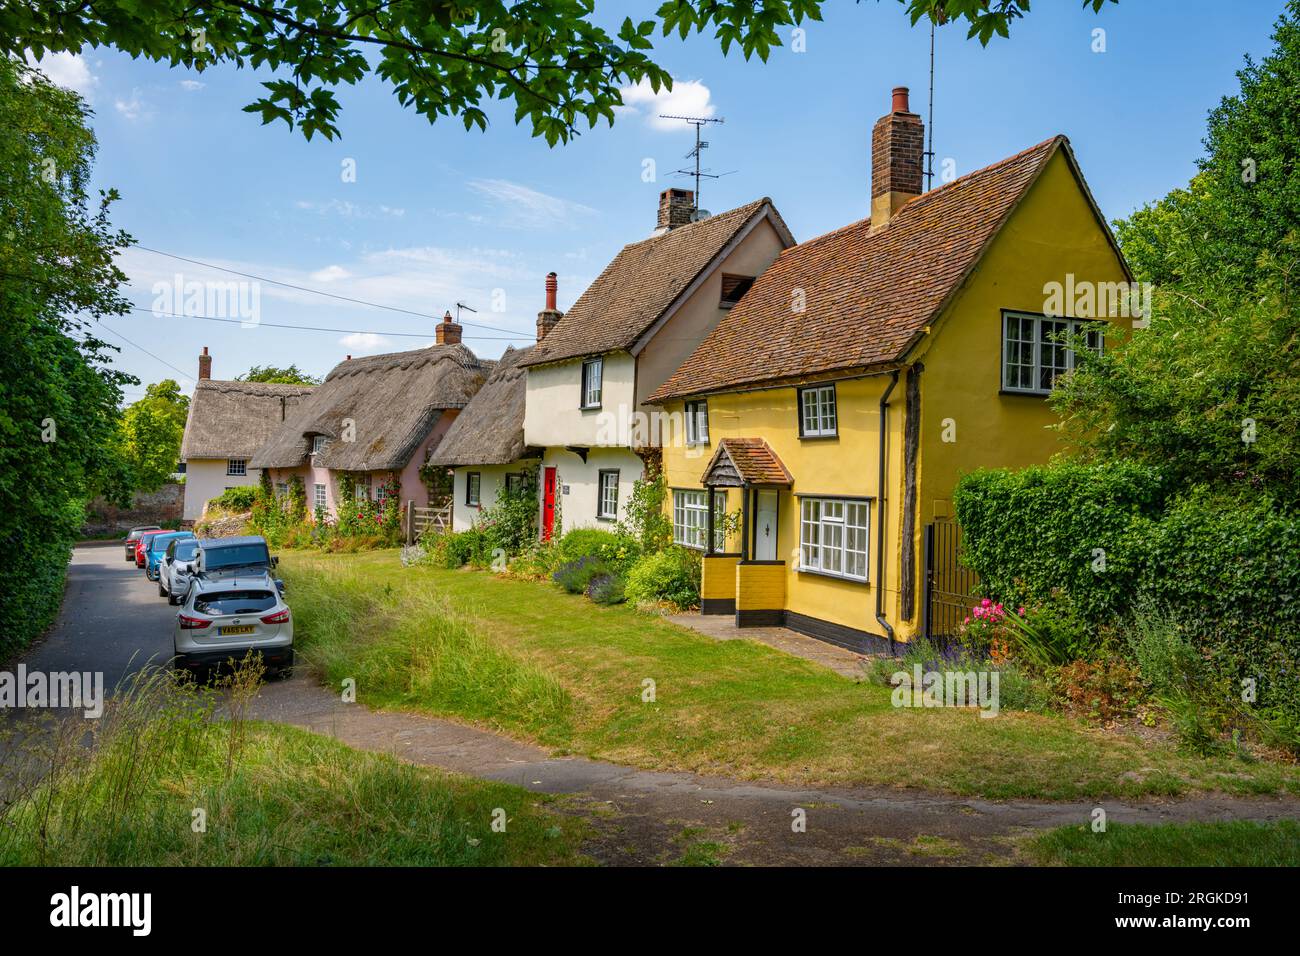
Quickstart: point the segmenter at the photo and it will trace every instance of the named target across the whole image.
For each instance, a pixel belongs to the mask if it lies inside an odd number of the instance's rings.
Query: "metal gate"
[[[959,525],[953,520],[937,520],[926,526],[924,536],[925,569],[924,632],[927,637],[940,640],[955,637],[962,621],[968,615],[974,599],[972,595],[979,582],[978,576],[960,562],[961,537]]]

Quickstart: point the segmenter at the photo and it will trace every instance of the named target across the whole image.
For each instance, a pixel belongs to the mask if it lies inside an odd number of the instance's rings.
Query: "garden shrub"
[[[515,556],[529,549],[536,540],[538,501],[535,475],[530,475],[520,486],[510,490],[503,484],[497,494],[495,503],[480,514],[474,525],[484,533],[489,553],[499,550],[507,556]]]
[[[628,598],[639,604],[654,604],[665,603],[683,610],[698,606],[700,601],[701,559],[699,554],[689,549],[673,546],[662,551],[645,554],[631,566],[626,575],[626,593]]]
[[[209,500],[209,504],[214,504],[232,512],[239,513],[251,511],[257,499],[258,487],[250,485],[225,489],[222,493]]]
[[[572,562],[584,557],[597,558],[614,570],[624,572],[634,564],[642,553],[638,542],[628,536],[597,528],[578,528],[568,532],[558,541],[556,557],[559,562]]]
[[[608,605],[622,603],[626,600],[624,579],[615,574],[605,572],[593,575],[589,581],[585,592],[587,597],[597,604]]]
[[[598,576],[606,576],[611,572],[607,564],[598,557],[587,555],[576,560],[564,562],[554,571],[552,579],[570,593],[577,594],[585,593],[592,579]]]
[[[454,569],[468,564],[477,567],[485,567],[490,564],[492,552],[482,529],[472,528],[461,532],[441,532],[423,535],[420,542],[429,554],[429,562],[435,566]]]
[[[1146,688],[1138,669],[1130,663],[1117,657],[1097,660],[1077,660],[1058,668],[1052,676],[1053,688],[1068,713],[1104,723],[1133,716],[1146,698]]]

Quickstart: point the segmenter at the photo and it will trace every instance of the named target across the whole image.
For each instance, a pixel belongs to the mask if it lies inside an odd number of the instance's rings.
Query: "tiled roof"
[[[720,464],[729,460],[741,480],[747,484],[789,486],[793,480],[791,474],[763,438],[726,438],[721,440],[702,478],[702,484],[709,484],[709,474]]]
[[[452,423],[429,459],[431,463],[447,467],[513,463],[525,453],[523,429],[527,375],[518,365],[530,350],[526,349],[507,349],[484,384]]]
[[[869,218],[785,250],[680,368],[649,398],[653,401],[837,371],[869,368],[899,361],[973,270],[986,246],[1059,147],[1070,153],[1067,138],[1058,136],[913,199],[901,208],[884,228],[872,235]],[[805,310],[794,310],[801,289]]]
[[[789,233],[768,198],[763,198],[714,216],[625,246],[521,364],[529,366],[630,349],[741,230],[767,207],[782,233]]]

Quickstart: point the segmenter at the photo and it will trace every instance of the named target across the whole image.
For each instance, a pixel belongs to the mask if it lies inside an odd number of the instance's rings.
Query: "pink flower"
[[[988,598],[984,598],[981,602],[981,607],[987,608],[992,605],[992,601]]]
[[[1018,615],[1023,616],[1027,613],[1025,607],[1021,606],[1018,610]]]

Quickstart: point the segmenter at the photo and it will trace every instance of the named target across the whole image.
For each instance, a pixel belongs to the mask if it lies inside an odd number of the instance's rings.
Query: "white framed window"
[[[704,551],[708,533],[707,492],[703,490],[673,490],[673,539],[676,544]],[[714,491],[713,498],[715,514],[714,552],[722,551],[725,546],[725,533],[720,517],[725,513],[726,491]]]
[[[466,475],[466,497],[465,502],[467,506],[478,507],[481,501],[481,474],[477,472],[468,472]]]
[[[799,424],[801,437],[827,437],[837,435],[837,407],[835,386],[831,384],[800,389],[799,394],[800,417]]]
[[[800,498],[800,570],[811,571],[862,581],[868,581],[868,543],[870,502],[862,499]]]
[[[381,482],[376,489],[375,496],[376,503],[382,508],[384,505],[388,497],[388,487],[386,482]]]
[[[582,367],[581,386],[581,408],[600,408],[602,398],[603,358],[596,358],[584,362]]]
[[[367,475],[355,482],[354,487],[354,497],[356,501],[366,501],[370,499],[370,477]]]
[[[288,496],[288,482],[282,481],[277,483],[276,487],[277,491],[277,497],[284,498]]]
[[[609,520],[617,519],[619,471],[615,469],[599,470],[598,477],[598,489],[597,518]]]
[[[709,438],[708,410],[706,401],[691,401],[685,403],[685,411],[686,441],[688,445],[708,444]]]
[[[312,437],[311,454],[315,455],[321,452],[324,448],[326,441],[326,436],[317,434]]]
[[[227,466],[227,476],[246,476],[247,472],[247,463],[245,459],[228,459]]]
[[[313,485],[314,491],[314,507],[318,509],[325,509],[327,506],[327,496],[326,485],[321,483],[317,483]]]
[[[1087,347],[1100,354],[1104,345],[1103,322],[1052,317],[1014,312],[1003,312],[1002,387],[1004,391],[1045,394],[1050,392],[1059,376],[1075,367],[1077,356],[1066,340],[1081,335]]]

